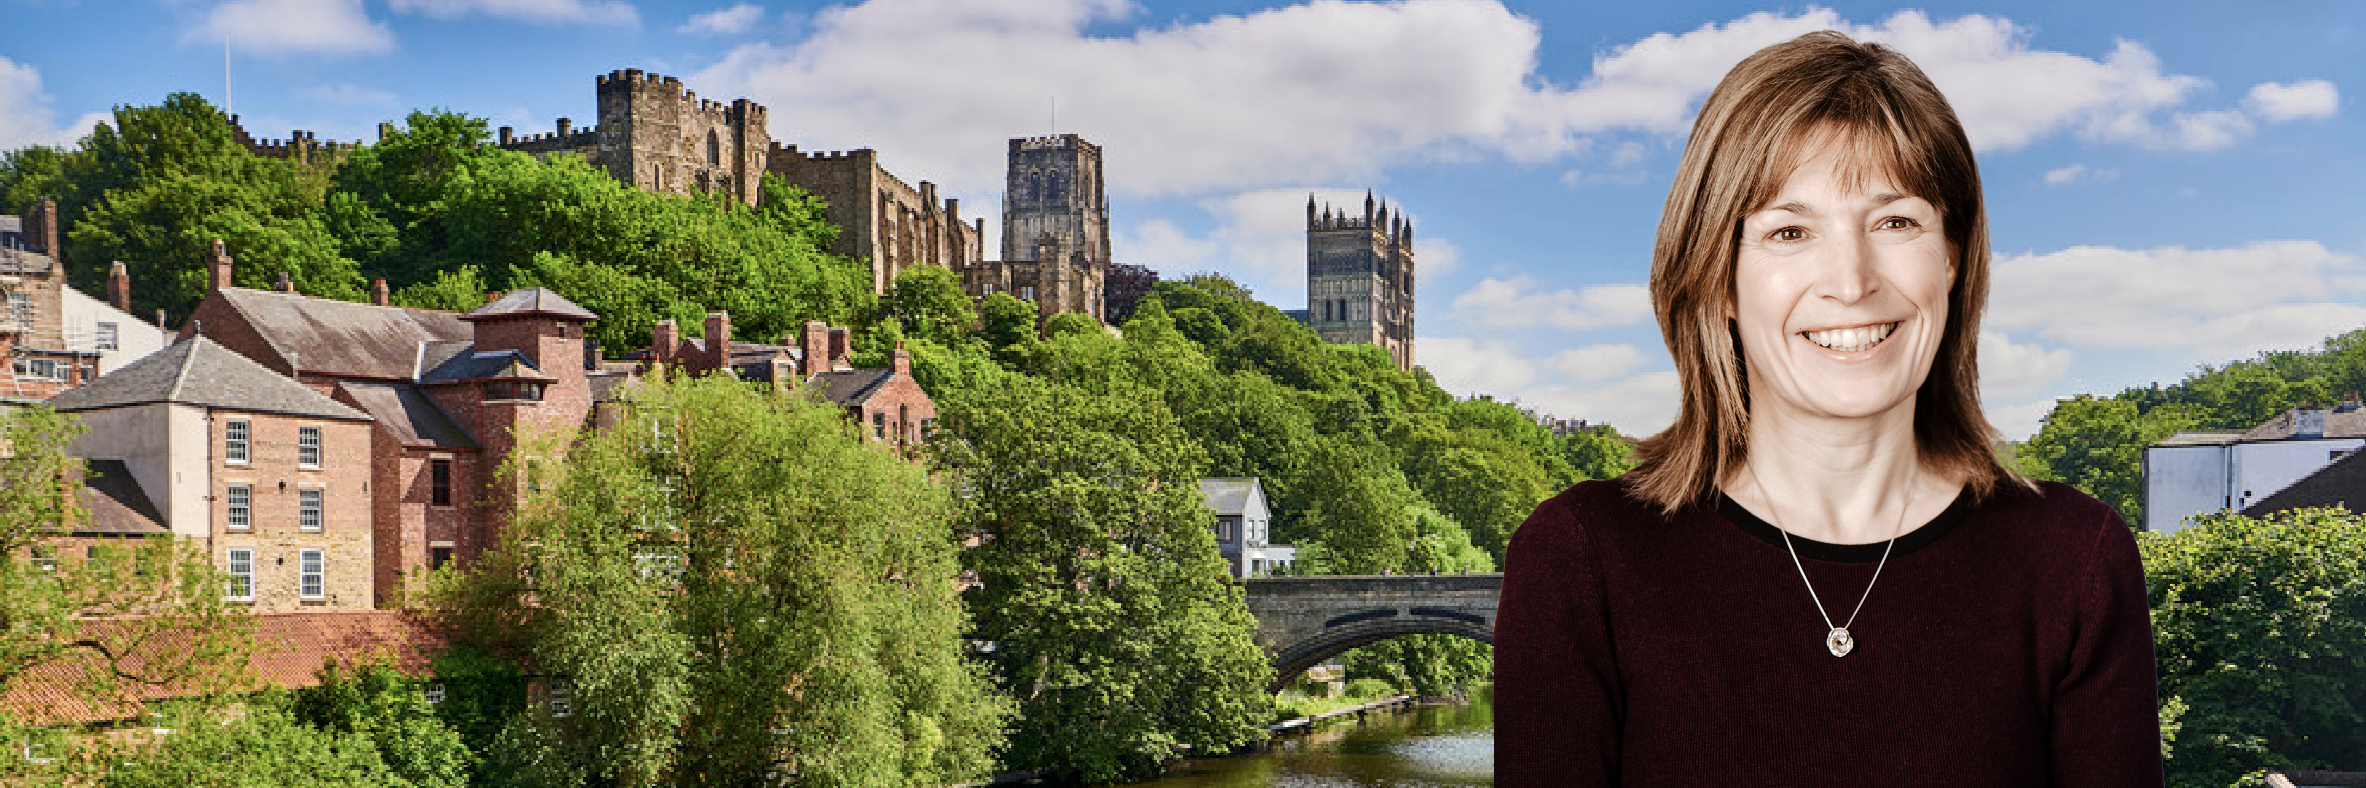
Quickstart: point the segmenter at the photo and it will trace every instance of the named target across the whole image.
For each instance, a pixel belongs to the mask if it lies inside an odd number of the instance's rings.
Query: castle
[[[1371,344],[1385,348],[1399,369],[1411,370],[1415,364],[1414,345],[1415,270],[1413,226],[1400,214],[1394,215],[1368,192],[1360,218],[1323,205],[1321,213],[1312,194],[1307,204],[1307,250],[1308,302],[1305,320],[1326,342]]]

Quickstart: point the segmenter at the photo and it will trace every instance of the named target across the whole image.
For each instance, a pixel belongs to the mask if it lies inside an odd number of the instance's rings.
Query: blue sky
[[[930,180],[996,225],[1004,139],[1052,131],[1077,132],[1105,146],[1118,258],[1175,274],[1222,271],[1284,308],[1304,306],[1302,210],[1309,192],[1348,206],[1370,188],[1415,219],[1420,240],[1419,361],[1457,394],[1491,393],[1561,417],[1608,421],[1633,434],[1659,430],[1674,411],[1674,378],[1643,293],[1654,226],[1694,109],[1728,67],[1760,46],[1826,27],[1893,44],[1924,67],[1959,110],[1979,150],[1998,264],[1982,350],[1985,398],[1992,417],[2013,438],[2030,433],[2054,397],[2178,379],[2198,365],[2302,346],[2366,324],[2366,35],[2366,3],[2209,4],[2205,2],[1762,5],[1730,2],[1553,3],[1441,0],[1365,3],[875,0],[851,5],[595,0],[0,0],[13,34],[0,41],[0,148],[72,140],[114,105],[154,103],[181,89],[232,104],[256,136],[359,139],[413,108],[445,107],[538,133],[562,117],[593,123],[593,75],[628,67],[680,76],[705,98],[751,97],[771,108],[773,137],[812,150],[872,147],[903,180]]]

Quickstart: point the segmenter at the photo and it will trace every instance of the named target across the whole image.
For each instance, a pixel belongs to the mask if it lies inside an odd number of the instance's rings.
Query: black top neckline
[[[1862,544],[1834,544],[1811,539],[1794,534],[1788,537],[1790,549],[1795,549],[1799,558],[1838,563],[1873,563],[1883,560],[1885,549],[1891,558],[1903,557],[1936,542],[1963,521],[1972,508],[1971,497],[1960,489],[1950,505],[1930,521],[1899,536],[1892,547],[1887,541]],[[1718,512],[1730,523],[1743,532],[1778,549],[1786,548],[1785,533],[1756,515],[1720,491],[1718,498]]]

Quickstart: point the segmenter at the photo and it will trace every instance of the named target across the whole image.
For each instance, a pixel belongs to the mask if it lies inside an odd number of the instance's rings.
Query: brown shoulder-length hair
[[[1736,65],[1707,99],[1695,123],[1658,228],[1649,287],[1654,310],[1681,381],[1681,409],[1670,428],[1639,443],[1629,491],[1669,512],[1712,498],[1720,481],[1746,459],[1750,411],[1744,360],[1726,309],[1733,295],[1739,227],[1745,217],[1772,202],[1795,167],[1827,139],[1842,143],[1844,183],[1880,173],[1937,208],[1956,264],[1948,317],[1934,363],[1917,396],[1914,427],[1917,450],[1925,466],[1963,478],[1975,500],[1987,497],[2001,484],[2028,484],[1999,463],[1990,446],[1997,435],[1980,410],[1976,356],[1978,326],[1988,289],[1990,252],[1979,178],[1969,142],[1951,106],[1919,68],[1895,50],[1825,30],[1765,48]]]

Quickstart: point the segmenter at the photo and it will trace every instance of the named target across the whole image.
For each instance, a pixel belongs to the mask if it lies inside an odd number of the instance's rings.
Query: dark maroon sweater
[[[2045,482],[2038,493],[2007,487],[1977,507],[1965,495],[1934,520],[1901,536],[1853,627],[1856,649],[1837,659],[1825,647],[1826,628],[1775,528],[1729,500],[1664,517],[1614,480],[1581,483],[1540,505],[1511,539],[1496,631],[1495,784],[1501,788],[1540,786],[2145,786],[2163,786],[2154,656],[2141,563],[2131,531],[2111,508],[2066,485]],[[1836,545],[1792,537],[1800,558],[1836,625],[1847,620],[1885,545]]]

